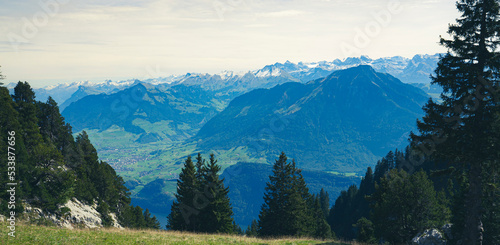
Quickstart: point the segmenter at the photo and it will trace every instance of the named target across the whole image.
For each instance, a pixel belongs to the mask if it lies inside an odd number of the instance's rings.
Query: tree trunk
[[[482,208],[481,171],[481,163],[476,163],[471,166],[469,174],[469,184],[470,184],[467,196],[466,205],[466,210],[465,225],[463,233],[463,245],[482,245],[483,229],[481,220]]]

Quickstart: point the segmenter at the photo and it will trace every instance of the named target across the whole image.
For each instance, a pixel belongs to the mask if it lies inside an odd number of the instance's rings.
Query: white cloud
[[[20,80],[41,81],[38,86],[57,80],[64,80],[139,77],[145,73],[146,67],[164,67],[166,73],[203,72],[217,72],[223,70],[244,70],[255,69],[274,62],[332,60],[344,56],[339,47],[342,42],[351,42],[357,30],[374,21],[371,12],[387,9],[387,0],[364,1],[316,0],[183,0],[114,1],[91,0],[71,1],[60,7],[58,13],[50,18],[46,25],[38,26],[36,34],[26,39],[28,43],[20,45],[16,52],[6,34],[13,33],[22,36],[24,25],[23,18],[31,20],[35,14],[43,10],[36,0],[31,0],[22,3],[7,3],[1,11],[0,42],[0,65],[9,82]],[[437,42],[439,35],[445,34],[448,23],[454,20],[458,15],[451,1],[426,0],[425,5],[418,5],[416,0],[401,1],[403,12],[393,16],[389,25],[365,47],[359,51],[373,57],[396,55],[411,56],[416,53],[433,53],[441,50]]]
[[[284,11],[269,12],[265,13],[261,13],[257,14],[257,16],[268,17],[294,17],[299,15],[303,15],[304,13],[303,11],[293,10],[282,10]]]

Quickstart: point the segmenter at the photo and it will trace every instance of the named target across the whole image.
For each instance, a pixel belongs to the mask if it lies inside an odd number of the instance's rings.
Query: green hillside
[[[26,224],[19,224],[16,229],[19,235],[14,238],[7,236],[7,232],[3,229],[0,233],[0,241],[4,244],[66,244],[70,245],[89,244],[169,244],[187,245],[194,244],[209,244],[213,245],[234,244],[295,244],[299,245],[312,244],[329,244],[333,245],[352,244],[350,243],[341,243],[333,241],[323,241],[303,238],[299,239],[293,238],[271,239],[262,239],[232,235],[198,234],[183,232],[148,230],[110,229],[77,229],[71,230],[54,227],[38,226]],[[6,223],[1,222],[1,227],[6,227]]]

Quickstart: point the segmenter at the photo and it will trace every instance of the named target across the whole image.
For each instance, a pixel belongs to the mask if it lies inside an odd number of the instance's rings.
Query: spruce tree
[[[418,124],[420,135],[412,135],[414,146],[438,160],[452,164],[454,168],[459,169],[459,173],[464,171],[468,173],[468,185],[465,191],[463,206],[454,210],[454,215],[463,215],[463,218],[453,218],[464,222],[454,224],[455,238],[463,244],[482,244],[483,232],[496,232],[483,225],[484,213],[493,206],[486,206],[484,189],[492,180],[483,174],[491,170],[493,165],[498,165],[498,159],[497,154],[500,150],[499,138],[494,135],[495,130],[492,122],[495,114],[499,109],[499,87],[500,67],[498,47],[500,26],[499,18],[500,8],[497,0],[461,0],[456,3],[461,15],[457,20],[457,24],[450,25],[448,31],[452,38],[449,40],[441,38],[440,43],[449,50],[440,60],[433,79],[433,84],[439,85],[444,89],[441,95],[442,103],[437,103],[431,100],[424,106],[425,116]]]
[[[329,204],[329,196],[328,192],[321,188],[320,195],[319,193],[320,203],[321,208],[322,210],[323,216],[326,220],[327,215],[328,217],[330,205]]]
[[[15,178],[18,185],[16,192],[16,198],[22,199],[29,190],[28,180],[29,178],[28,172],[31,171],[26,163],[27,155],[23,142],[21,125],[18,120],[18,112],[14,109],[15,105],[9,93],[8,89],[4,87],[0,87],[0,155],[4,157],[0,157],[0,187],[5,189],[7,188],[6,183],[11,182],[8,178],[8,168],[9,156],[7,152],[15,153],[14,159],[16,166]],[[10,200],[9,192],[3,191],[0,194],[0,214],[8,215],[9,211],[7,202],[3,200]],[[16,205],[16,213],[22,213],[22,205]],[[16,145],[11,145],[7,142],[12,142]],[[14,135],[8,133],[10,132],[15,132]],[[9,150],[7,147],[13,147]]]
[[[219,179],[219,173],[221,169],[216,160],[214,154],[210,154],[210,159],[203,172],[203,177],[199,184],[203,188],[203,192],[208,200],[208,204],[200,210],[200,227],[198,231],[212,233],[233,233],[234,229],[233,223],[234,221],[232,217],[233,213],[228,195],[229,191],[229,188],[224,186],[223,179]]]
[[[374,234],[374,226],[372,222],[366,218],[364,217],[363,217],[358,220],[354,226],[357,230],[357,236],[356,240],[359,242],[368,243],[375,243],[376,241]]]
[[[365,177],[361,181],[359,190],[356,185],[350,186],[347,191],[342,191],[340,195],[335,202],[334,206],[331,209],[327,220],[332,229],[333,232],[338,236],[345,239],[355,239],[358,235],[359,229],[357,230],[354,226],[360,218],[369,218],[371,209],[368,198],[367,197],[373,194],[375,190],[375,186],[374,175],[371,167],[368,167]],[[385,170],[389,168],[384,158],[381,162],[380,160],[375,168],[379,170],[379,176],[385,176]]]
[[[144,212],[144,219],[146,224],[146,228],[153,229],[160,229],[160,224],[159,222],[155,216],[151,216],[151,214],[147,208]]]
[[[248,226],[246,231],[245,232],[246,235],[252,237],[257,237],[259,235],[258,232],[258,224],[257,220],[253,219],[250,226]]]
[[[374,202],[372,219],[375,226],[375,232],[378,237],[395,244],[401,244],[408,243],[417,234],[428,228],[442,226],[446,220],[442,220],[443,216],[439,212],[443,210],[440,206],[432,182],[428,179],[426,174],[422,171],[409,175],[403,170],[392,169],[387,176],[382,178],[376,186],[376,191],[371,198]]]
[[[327,239],[332,238],[332,234],[330,225],[327,222],[324,213],[325,212],[322,208],[321,203],[321,198],[318,196],[314,198],[313,218],[314,216],[315,220],[315,226],[314,237],[323,239]]]
[[[197,191],[197,181],[195,177],[196,171],[190,155],[188,156],[177,181],[177,192],[174,194],[176,199],[172,204],[170,213],[167,217],[168,221],[166,228],[171,230],[188,231],[195,231],[197,217],[200,211],[195,208],[195,198]]]
[[[314,215],[314,199],[309,193],[301,173],[296,167],[294,161],[289,163],[285,154],[283,151],[273,166],[273,175],[269,176],[269,181],[266,185],[263,204],[259,215],[259,228],[258,232],[260,236],[314,236],[316,231],[317,225]]]

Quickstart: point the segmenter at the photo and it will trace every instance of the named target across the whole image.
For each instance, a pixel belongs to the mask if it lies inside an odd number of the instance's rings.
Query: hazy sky
[[[289,60],[293,62],[330,60],[352,56],[367,55],[373,58],[398,55],[411,58],[414,54],[430,54],[446,51],[438,45],[439,35],[445,35],[449,23],[453,23],[459,15],[452,0],[225,0],[109,0],[24,0],[16,1],[0,0],[0,59],[1,71],[8,78],[3,82],[29,81],[35,88],[61,82],[70,82],[83,80],[98,81],[106,79],[120,79],[154,77],[191,72],[201,72],[216,73],[224,70],[243,71],[258,69],[268,64]]]

